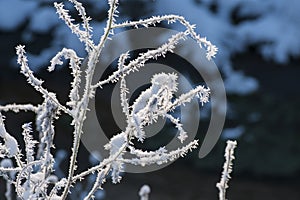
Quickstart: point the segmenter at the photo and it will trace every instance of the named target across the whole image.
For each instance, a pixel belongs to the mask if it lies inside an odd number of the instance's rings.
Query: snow
[[[242,72],[236,71],[238,72],[234,71],[227,77],[224,82],[225,83],[226,91],[230,93],[233,93],[242,95],[246,95],[255,91],[258,89],[258,83],[255,79],[250,77],[246,77]]]
[[[110,155],[113,155],[118,152],[121,147],[125,144],[127,140],[126,135],[124,132],[121,133],[112,137],[109,143],[105,145],[105,148],[106,150],[110,150]]]
[[[264,0],[266,1],[254,0],[249,1],[240,0],[214,1],[218,7],[217,12],[211,12],[208,8],[213,1],[205,0],[200,4],[195,3],[195,1],[191,0],[182,1],[178,0],[173,0],[170,7],[170,0],[161,0],[156,2],[155,14],[168,14],[172,13],[182,15],[192,23],[197,24],[197,31],[200,35],[204,35],[214,44],[219,48],[219,52],[214,60],[221,69],[224,74],[225,78],[227,92],[232,93],[245,94],[253,92],[258,86],[258,82],[254,79],[238,72],[234,72],[231,60],[231,56],[238,52],[243,52],[250,45],[260,45],[259,51],[266,59],[270,59],[280,63],[285,63],[289,61],[290,55],[295,57],[300,55],[300,41],[299,37],[300,33],[300,14],[299,10],[300,6],[300,1],[296,0],[289,0],[288,2],[283,0]],[[238,10],[238,16],[245,18],[256,16],[256,19],[246,19],[237,25],[232,24],[230,18],[234,10]],[[181,25],[176,25],[171,27],[177,29]]]
[[[27,20],[31,13],[36,10],[38,5],[38,1],[30,0],[25,0],[27,1],[21,0],[1,0],[0,3],[0,30],[12,31],[17,28],[23,23]]]
[[[5,138],[4,136],[5,144],[6,148],[7,146],[8,153],[8,157],[12,157],[16,155],[17,155],[18,151],[18,144],[15,138],[8,134],[6,134]]]
[[[281,0],[268,0],[261,3],[258,0],[254,1],[246,1],[241,4],[241,9],[240,16],[246,16],[254,13],[259,15],[258,19],[245,22],[238,27],[238,35],[242,44],[247,45],[258,43],[262,43],[260,51],[265,58],[272,59],[280,63],[285,63],[289,61],[289,56],[299,56],[300,52],[300,41],[299,37],[300,33],[300,14],[299,10],[300,6],[300,1],[296,0],[289,0],[288,2]],[[255,11],[256,7],[260,8]],[[259,2],[260,6],[257,5]]]
[[[200,36],[206,36],[208,40],[217,46],[219,50],[214,61],[224,74],[226,91],[230,93],[248,94],[254,91],[258,88],[258,82],[254,79],[234,70],[230,58],[233,53],[241,50],[241,45],[237,41],[236,28],[230,23],[229,16],[230,7],[237,5],[238,1],[232,2],[227,5],[227,1],[223,6],[224,10],[217,15],[212,13],[204,6],[200,6],[192,0],[182,1],[177,0],[169,7],[169,0],[161,0],[156,2],[156,9],[155,14],[160,15],[174,13],[183,16],[191,23],[196,25],[196,32],[200,33]],[[182,25],[177,23],[171,26],[171,27],[177,30],[182,30]]]
[[[31,18],[29,25],[29,29],[34,32],[42,33],[46,33],[48,32],[56,25],[61,21],[59,20],[55,10],[53,7],[44,7],[38,9],[34,12],[32,13]]]
[[[0,137],[4,140],[4,144],[7,151],[8,157],[12,157],[16,155],[18,152],[18,144],[15,138],[10,135],[6,130],[4,124],[4,119],[0,112]]]

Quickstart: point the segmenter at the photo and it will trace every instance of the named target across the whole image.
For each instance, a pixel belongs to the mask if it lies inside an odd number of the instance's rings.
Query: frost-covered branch
[[[99,189],[103,189],[102,186],[102,184],[104,184],[106,180],[106,177],[109,171],[110,167],[109,165],[105,168],[100,170],[97,175],[95,182],[92,188],[88,194],[84,199],[85,200],[94,199],[95,197],[94,198],[94,193]]]
[[[42,86],[43,81],[35,77],[32,70],[29,67],[27,63],[27,58],[25,54],[25,46],[19,45],[16,47],[16,51],[18,58],[17,62],[20,64],[21,68],[21,72],[27,79],[28,83],[32,86],[39,92],[43,95],[44,98],[51,98],[56,105],[62,110],[66,113],[71,115],[70,111],[64,106],[59,103],[54,93],[51,93],[49,92],[44,88]]]
[[[74,5],[75,9],[78,11],[79,15],[81,18],[83,23],[82,25],[86,34],[85,36],[85,40],[84,40],[86,47],[86,51],[89,52],[90,52],[91,49],[89,47],[90,45],[93,49],[94,47],[94,45],[92,40],[90,40],[92,36],[92,32],[93,30],[89,23],[91,21],[91,17],[87,16],[85,9],[81,3],[76,0],[70,0]]]
[[[66,24],[72,31],[75,35],[76,34],[80,41],[85,43],[87,52],[88,51],[90,51],[90,49],[94,49],[95,48],[93,43],[91,39],[90,41],[91,36],[90,32],[92,31],[91,27],[89,26],[89,22],[91,18],[86,16],[85,10],[84,9],[81,4],[75,0],[69,0],[76,5],[75,6],[75,7],[79,12],[83,20],[85,30],[80,30],[80,28],[79,24],[75,24],[72,22],[76,21],[69,15],[69,11],[64,9],[64,4],[62,3],[54,3],[54,7],[55,7],[59,16]]]
[[[123,73],[124,74],[128,74],[135,71],[138,71],[138,69],[144,66],[146,62],[147,61],[151,59],[157,59],[157,58],[162,56],[163,57],[169,52],[173,52],[173,51],[180,40],[184,40],[185,38],[185,34],[181,32],[179,32],[171,37],[167,42],[156,49],[154,50],[150,50],[145,53],[141,53],[137,58],[129,62],[129,64],[123,66],[123,68],[116,71],[105,80],[101,81],[91,87],[94,89],[100,86],[100,88],[105,84],[109,83],[110,82],[117,82]]]
[[[194,31],[196,27],[195,25],[191,25],[184,17],[176,15],[165,15],[163,16],[154,16],[150,18],[146,19],[142,19],[137,21],[128,22],[128,21],[118,24],[114,24],[113,28],[122,28],[130,26],[137,28],[140,26],[148,27],[152,25],[155,25],[164,21],[167,21],[168,25],[170,23],[174,23],[177,21],[181,23],[187,30],[186,35],[190,35],[193,39],[197,41],[201,48],[202,46],[206,47],[207,54],[206,55],[208,60],[209,60],[215,56],[218,50],[219,49],[204,37],[199,37],[201,36]]]
[[[1,137],[4,141],[4,146],[2,143],[1,145],[3,149],[0,151],[4,151],[4,156],[2,153],[1,157],[7,156],[9,158],[16,156],[19,152],[19,146],[17,140],[7,132],[4,123],[4,118],[0,112],[0,139]]]
[[[12,111],[16,113],[20,112],[21,111],[30,111],[36,113],[38,109],[38,107],[34,106],[31,104],[22,104],[24,105],[17,104],[13,103],[15,104],[8,104],[4,106],[0,105],[0,113],[1,111],[5,112]]]
[[[128,57],[129,56],[128,52],[126,53],[121,55],[119,59],[118,66],[118,67],[122,74],[121,76],[120,87],[120,98],[121,102],[122,110],[126,117],[127,122],[129,118],[129,105],[127,97],[127,93],[129,93],[129,90],[126,85],[125,75],[123,70],[124,68],[125,61]]]
[[[104,31],[104,35],[101,38],[99,43],[89,54],[86,73],[86,80],[83,97],[80,100],[77,105],[77,116],[74,117],[72,124],[74,124],[74,134],[73,132],[74,137],[69,169],[67,181],[67,184],[63,191],[62,198],[64,199],[66,198],[70,188],[75,170],[76,166],[76,162],[82,131],[83,124],[86,117],[86,113],[88,108],[89,99],[94,97],[94,92],[93,88],[91,88],[95,67],[105,42],[109,36],[111,29],[113,23],[118,1],[117,0],[109,1],[110,8],[108,12],[108,19],[106,27]],[[62,15],[66,15],[65,18],[67,20],[69,19],[67,13],[63,12]]]
[[[139,165],[143,166],[155,164],[160,165],[173,161],[180,157],[184,157],[188,152],[193,150],[193,149],[197,148],[198,144],[198,140],[194,140],[187,145],[172,151],[169,151],[164,148],[166,147],[161,147],[161,148],[153,152],[144,152],[140,150],[131,150],[131,154],[138,156],[136,157],[138,158],[126,159],[121,159],[118,161],[135,165]]]
[[[79,91],[81,80],[81,69],[80,71],[81,58],[79,58],[74,50],[70,49],[63,48],[62,51],[58,52],[51,61],[50,60],[51,64],[48,68],[48,72],[49,70],[50,72],[54,70],[56,65],[62,65],[63,63],[61,60],[62,56],[66,59],[70,59],[70,69],[72,70],[71,74],[73,75],[73,80],[71,84],[71,89],[69,95],[70,101],[66,103],[74,109],[76,108],[76,104],[79,100]]]
[[[219,190],[219,200],[226,200],[226,190],[229,186],[228,185],[229,179],[231,178],[230,174],[232,171],[233,160],[235,159],[234,154],[234,149],[236,148],[237,144],[237,142],[235,141],[227,141],[227,145],[225,151],[225,155],[224,153],[225,160],[223,168],[223,170],[220,182],[216,184],[216,186]]]

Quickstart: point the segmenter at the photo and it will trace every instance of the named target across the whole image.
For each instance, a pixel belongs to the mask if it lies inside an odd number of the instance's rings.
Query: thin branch
[[[91,88],[94,71],[101,51],[103,47],[105,42],[109,36],[114,17],[114,13],[116,9],[117,0],[110,1],[110,6],[108,20],[104,35],[101,38],[99,44],[96,48],[96,50],[94,50],[89,54],[88,67],[86,71],[86,81],[84,93],[82,99],[78,105],[78,111],[81,110],[79,114],[75,117],[73,121],[75,125],[73,146],[72,149],[72,153],[70,161],[69,171],[67,180],[67,184],[64,189],[62,196],[62,200],[66,199],[68,193],[71,185],[75,169],[77,156],[82,132],[83,123],[85,119],[86,114],[89,101],[89,99],[93,97],[93,88]]]
[[[163,21],[167,21],[169,23],[173,23],[177,21],[181,23],[182,25],[186,27],[187,30],[189,35],[194,39],[195,39],[200,46],[201,48],[203,44],[206,48],[207,53],[206,55],[208,60],[209,60],[215,56],[218,50],[218,48],[205,38],[200,37],[194,30],[195,29],[195,25],[191,25],[188,21],[186,21],[184,17],[177,15],[166,15],[162,16],[156,16],[146,19],[137,21],[129,22],[127,21],[123,23],[114,25],[113,28],[122,28],[131,26],[136,28],[140,25],[147,27],[151,25],[154,25]]]
[[[31,105],[33,104],[18,104],[12,103],[14,104],[9,104],[2,106],[0,104],[0,112],[2,111],[6,112],[11,111],[17,113],[20,111],[26,111],[24,112],[30,111],[36,113],[37,113],[38,109],[38,107],[36,106]]]
[[[167,52],[173,52],[177,43],[181,40],[185,39],[185,35],[183,32],[179,32],[171,37],[168,41],[168,42],[162,45],[156,49],[154,50],[150,50],[145,53],[140,54],[139,57],[133,60],[127,65],[125,65],[122,69],[119,69],[116,71],[110,76],[105,80],[99,82],[92,86],[93,89],[96,89],[98,87],[103,87],[101,86],[110,82],[114,82],[118,81],[121,76],[122,73],[127,74],[131,72],[136,71],[140,68],[143,67],[146,62],[147,61],[151,59],[156,59],[161,56],[165,56]]]
[[[22,65],[21,66],[21,73],[26,77],[29,84],[33,86],[36,90],[42,94],[44,98],[48,97],[49,98],[62,110],[67,114],[69,114],[71,117],[72,115],[72,114],[69,109],[66,108],[66,107],[59,103],[59,102],[55,96],[55,94],[49,92],[44,88],[42,86],[43,81],[35,77],[33,73],[28,66],[27,62],[27,58],[25,54],[25,46],[19,45],[16,47],[16,51],[18,58],[18,64]]]
[[[227,141],[227,145],[225,151],[225,155],[224,153],[225,160],[223,168],[223,170],[220,182],[216,184],[216,186],[219,190],[219,200],[226,200],[226,190],[229,186],[228,185],[229,179],[231,178],[230,174],[232,171],[233,160],[235,159],[234,154],[234,149],[236,148],[237,142],[235,141]]]

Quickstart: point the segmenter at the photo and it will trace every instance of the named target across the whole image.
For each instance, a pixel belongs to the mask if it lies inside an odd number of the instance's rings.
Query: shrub
[[[60,18],[64,20],[67,25],[85,46],[87,54],[87,69],[82,73],[81,68],[83,59],[77,56],[76,52],[71,49],[64,48],[53,57],[48,70],[53,71],[57,65],[63,65],[63,58],[69,60],[69,65],[73,78],[69,95],[69,101],[64,105],[60,102],[55,93],[48,91],[43,85],[43,80],[37,78],[28,65],[24,46],[20,45],[16,47],[18,63],[21,67],[21,73],[26,77],[29,84],[42,95],[43,101],[40,105],[26,104],[12,104],[0,106],[0,155],[1,161],[0,174],[7,182],[7,191],[5,195],[7,199],[11,199],[12,185],[15,187],[15,191],[19,199],[66,199],[73,187],[88,176],[97,173],[97,178],[84,199],[93,199],[96,191],[101,188],[110,172],[113,184],[120,182],[125,163],[143,166],[157,164],[159,165],[173,161],[179,157],[184,156],[188,151],[197,147],[198,141],[194,140],[177,149],[169,150],[163,147],[153,151],[146,151],[136,148],[133,143],[134,138],[142,143],[146,137],[145,127],[156,122],[160,116],[169,119],[178,130],[178,139],[182,144],[188,136],[179,120],[170,114],[177,107],[188,102],[197,97],[202,104],[207,103],[209,99],[210,90],[201,85],[174,99],[174,94],[177,90],[177,75],[173,73],[158,73],[152,77],[151,86],[140,94],[133,104],[129,105],[127,96],[128,90],[126,82],[126,76],[144,66],[146,61],[164,56],[173,50],[179,42],[189,36],[198,42],[200,47],[205,46],[207,53],[207,59],[211,59],[217,53],[217,48],[204,38],[196,34],[193,26],[181,16],[173,15],[158,16],[143,20],[120,23],[116,23],[118,0],[109,0],[109,6],[107,23],[100,41],[96,44],[91,38],[93,28],[89,24],[91,19],[86,13],[81,3],[75,0],[69,0],[77,10],[82,21],[82,24],[76,24],[64,7],[63,3],[55,3],[54,5]],[[114,135],[104,147],[109,152],[109,156],[90,168],[80,173],[76,173],[78,151],[85,121],[90,99],[94,98],[96,89],[108,84],[120,81],[120,98],[127,125],[126,129]],[[185,31],[176,33],[164,44],[159,47],[140,54],[136,59],[129,60],[128,52],[123,53],[118,59],[118,69],[111,74],[108,78],[95,84],[92,82],[97,62],[105,43],[113,34],[114,29],[126,27],[133,27],[137,28],[151,26],[164,21],[170,23],[179,22],[185,27]],[[55,134],[54,121],[63,115],[68,115],[73,119],[71,125],[73,129],[73,142],[68,173],[67,177],[59,179],[55,174],[54,169],[55,160],[52,151],[54,147],[54,140]],[[1,113],[9,111],[17,112],[22,111],[34,112],[36,116],[35,120],[36,130],[39,134],[39,140],[34,140],[31,122],[24,124],[22,134],[25,144],[25,148],[22,153],[17,140],[5,129],[5,118]],[[145,186],[140,192],[141,198],[147,199],[150,188]],[[227,186],[226,180],[217,185],[220,189]],[[225,170],[223,179],[227,179],[230,172]],[[133,156],[129,158],[124,156],[125,151]],[[81,83],[84,72],[84,84]],[[83,92],[79,88],[83,86]]]

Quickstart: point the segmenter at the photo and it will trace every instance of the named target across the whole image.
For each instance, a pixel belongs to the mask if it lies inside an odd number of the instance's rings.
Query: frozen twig
[[[215,56],[218,50],[219,49],[204,37],[200,37],[194,30],[195,29],[195,25],[191,25],[188,21],[184,19],[184,17],[176,15],[165,15],[163,16],[154,16],[150,18],[146,19],[143,20],[143,19],[136,21],[129,22],[127,21],[119,24],[115,24],[112,28],[122,28],[130,26],[137,28],[140,26],[149,27],[150,25],[154,25],[161,22],[166,21],[169,23],[174,23],[177,21],[181,23],[187,30],[186,34],[191,36],[192,38],[196,40],[200,47],[205,46],[207,51],[207,59],[209,60]]]
[[[30,111],[36,113],[38,109],[38,107],[34,106],[31,104],[22,104],[24,105],[16,104],[8,104],[4,106],[1,106],[0,104],[0,112],[3,111],[5,112],[12,111],[16,113],[18,113],[20,111]]]
[[[230,174],[232,171],[232,167],[234,158],[234,149],[236,148],[237,144],[237,142],[235,141],[227,141],[227,145],[225,151],[225,155],[224,153],[225,160],[222,173],[220,182],[216,184],[216,186],[219,190],[219,200],[226,200],[226,190],[229,186],[228,185],[229,179],[231,178]]]

